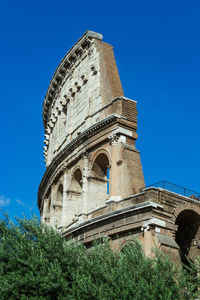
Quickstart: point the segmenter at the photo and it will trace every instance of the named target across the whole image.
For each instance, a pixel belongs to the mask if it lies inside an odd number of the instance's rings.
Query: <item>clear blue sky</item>
[[[200,146],[199,132],[200,128],[199,120],[200,110],[200,0],[162,1],[158,0],[106,1],[63,1],[13,0],[1,2],[0,11],[0,74],[1,96],[0,135],[1,139],[0,152],[0,207],[9,212],[11,217],[29,213],[30,208],[37,213],[37,189],[45,169],[43,157],[43,140],[44,134],[42,120],[42,104],[50,80],[60,60],[81,35],[88,29],[102,33],[105,41],[113,45],[125,96],[138,101],[138,131],[139,139],[136,146],[141,152],[141,157],[146,185],[161,180],[167,180],[200,192],[199,176],[200,166],[199,150]]]

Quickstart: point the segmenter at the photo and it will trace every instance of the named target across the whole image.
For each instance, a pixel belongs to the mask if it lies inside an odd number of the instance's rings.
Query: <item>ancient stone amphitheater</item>
[[[125,97],[123,91],[114,56],[112,46],[102,41],[102,35],[98,33],[87,31],[66,54],[55,71],[45,97],[43,107],[43,120],[45,132],[44,151],[46,170],[39,187],[38,196],[38,204],[42,221],[61,230],[64,238],[71,237],[82,242],[89,248],[95,238],[109,237],[112,247],[116,248],[123,247],[127,240],[137,236],[142,243],[146,254],[150,256],[152,247],[155,243],[165,252],[170,252],[174,260],[185,260],[187,255],[192,259],[195,255],[199,255],[200,239],[200,214],[199,195],[178,193],[159,186],[145,187],[139,152],[136,148],[135,143],[137,139],[137,102]]]

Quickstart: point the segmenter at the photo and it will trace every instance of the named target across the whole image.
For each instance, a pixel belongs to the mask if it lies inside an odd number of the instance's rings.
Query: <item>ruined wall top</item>
[[[47,167],[51,163],[52,159],[69,143],[81,133],[88,128],[109,115],[109,110],[103,110],[114,98],[123,96],[123,91],[116,64],[113,52],[113,47],[106,43],[102,42],[103,35],[90,31],[86,31],[85,33],[67,53],[61,61],[54,74],[51,81],[44,100],[43,109],[43,120],[45,131],[45,138],[44,155]]]
[[[78,56],[76,55],[81,53],[78,53],[87,46],[88,40],[92,39],[93,38],[101,40],[103,39],[103,35],[92,31],[86,31],[82,37],[75,43],[73,47],[69,50],[61,61],[56,70],[51,80],[46,94],[45,97],[43,105],[43,118],[44,126],[46,125],[46,121],[48,112],[48,107],[50,107],[53,99],[53,97],[59,87],[60,83],[60,82],[63,78],[64,77],[67,70],[69,71],[72,64],[74,58]]]

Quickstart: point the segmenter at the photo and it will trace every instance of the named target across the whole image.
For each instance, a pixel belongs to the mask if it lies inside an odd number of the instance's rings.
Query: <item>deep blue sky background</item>
[[[138,131],[139,139],[136,146],[141,152],[141,157],[146,185],[161,180],[167,180],[200,192],[199,176],[200,166],[200,141],[199,136],[200,126],[199,122],[200,108],[200,0],[183,1],[138,0],[126,1],[104,1],[63,1],[13,0],[0,2],[0,74],[1,96],[0,133],[0,207],[9,212],[11,217],[29,213],[30,208],[37,213],[37,188],[45,170],[43,155],[43,140],[44,134],[42,122],[42,104],[50,80],[61,59],[82,34],[88,29],[102,33],[105,41],[113,45],[125,96],[138,101]]]

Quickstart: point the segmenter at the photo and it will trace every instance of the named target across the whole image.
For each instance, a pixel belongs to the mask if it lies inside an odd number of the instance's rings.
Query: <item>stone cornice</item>
[[[139,210],[147,209],[151,210],[156,207],[156,203],[149,201],[145,201],[147,202],[140,203],[130,206],[110,212],[97,217],[93,218],[75,226],[73,228],[67,229],[67,230],[63,232],[62,236],[65,237],[77,232],[77,231],[84,230],[88,227],[105,221],[108,220],[111,222],[111,219],[114,218],[118,217],[121,215],[129,214],[132,212]]]
[[[75,60],[82,55],[84,49],[91,44],[91,39],[95,39],[102,40],[103,36],[101,34],[91,31],[86,31],[84,34],[67,53],[61,61],[56,70],[51,80],[44,100],[43,105],[43,123],[45,128],[47,121],[48,112],[55,97],[59,87],[68,70],[70,70],[72,65],[74,61]]]
[[[119,100],[121,101],[125,101],[124,100],[133,102],[137,103],[137,101],[133,100],[123,96],[119,96],[121,97],[117,97],[111,100],[109,103],[102,107],[98,110],[92,114],[88,114],[88,115],[83,122],[76,127],[71,133],[72,134],[77,131],[78,131],[78,128],[82,127],[83,123],[84,125],[86,121],[88,118],[91,118],[100,113],[104,110],[106,110],[108,107],[113,105],[113,103]],[[49,138],[50,132],[47,134],[46,132],[45,137],[46,139],[44,141],[45,146],[43,147],[44,151],[43,150],[45,161],[46,162],[47,157],[47,153],[49,145]],[[62,144],[60,144],[59,147],[60,148],[64,145]],[[135,129],[137,129],[137,124],[136,127]],[[64,139],[63,144],[65,141]],[[66,137],[67,139],[67,136]]]
[[[125,119],[125,118],[116,114],[113,114],[109,116],[100,121],[94,125],[93,125],[87,129],[74,139],[61,150],[52,161],[50,165],[48,166],[40,184],[38,192],[38,207],[40,207],[40,202],[47,184],[53,180],[56,176],[62,169],[62,166],[65,170],[67,168],[66,164],[63,160],[67,157],[76,149],[91,137],[95,135],[99,132],[106,128],[117,121],[117,119]],[[64,162],[64,164],[60,163]]]

